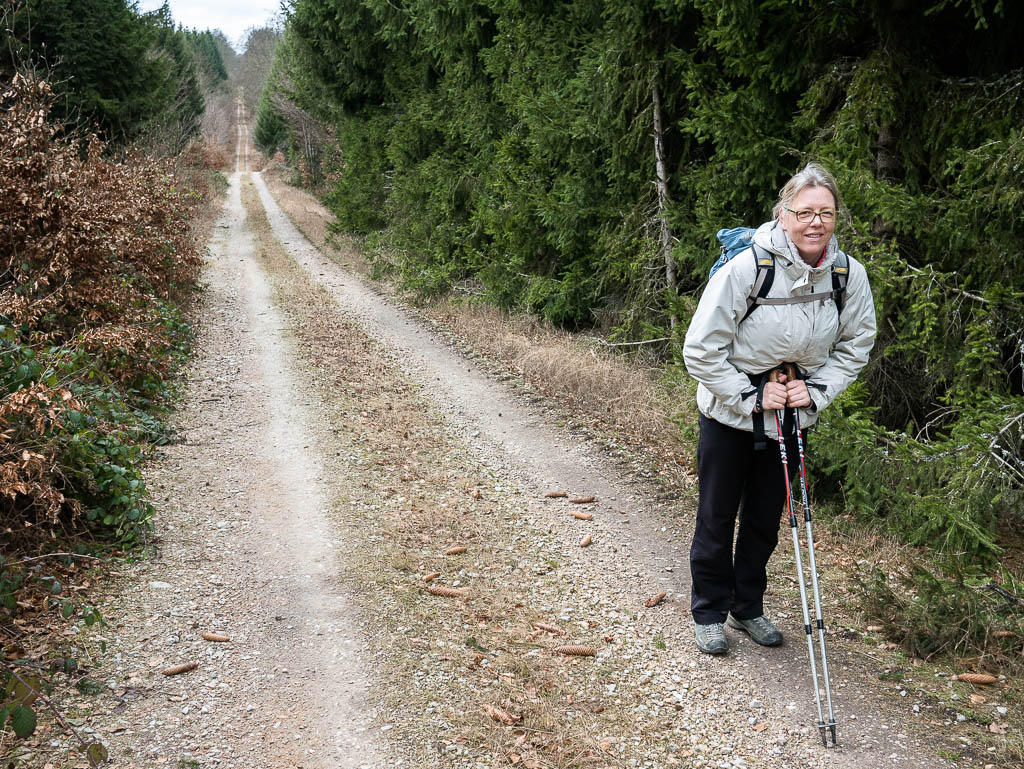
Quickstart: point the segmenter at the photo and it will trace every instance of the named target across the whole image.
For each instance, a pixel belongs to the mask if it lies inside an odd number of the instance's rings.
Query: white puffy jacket
[[[852,382],[866,363],[873,345],[876,328],[874,306],[865,267],[850,256],[846,298],[840,319],[833,299],[790,304],[760,305],[741,323],[758,268],[749,249],[737,255],[716,272],[704,290],[685,337],[684,360],[689,373],[698,381],[697,406],[702,414],[725,425],[753,431],[752,418],[756,397],[748,394],[753,388],[747,374],[761,374],[785,362],[796,364],[817,387],[807,387],[813,404],[799,413],[803,427],[814,424],[818,413]],[[786,236],[777,219],[759,226],[753,239],[757,245],[775,254],[775,275],[768,298],[796,296],[832,290],[831,268],[837,249],[834,235],[826,250],[826,258],[813,269],[791,251]],[[775,420],[769,413],[764,420],[766,435],[776,437]]]

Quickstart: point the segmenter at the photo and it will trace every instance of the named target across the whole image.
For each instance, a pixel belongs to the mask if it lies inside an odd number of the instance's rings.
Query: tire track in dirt
[[[111,755],[125,758],[127,766],[307,767],[379,767],[388,766],[372,727],[378,714],[370,698],[371,682],[362,663],[367,648],[351,593],[339,588],[338,552],[344,549],[328,520],[334,493],[323,481],[329,474],[312,442],[317,437],[284,333],[286,324],[273,304],[240,197],[241,174],[233,174],[225,209],[211,244],[199,355],[192,368],[183,410],[176,418],[185,440],[169,447],[148,474],[150,488],[159,496],[159,556],[145,565],[142,578],[107,615],[122,628],[114,638],[112,681],[119,704],[112,709]],[[184,662],[198,662],[197,670],[170,679],[159,675],[162,668]],[[229,635],[230,643],[210,643],[199,636],[205,630]]]

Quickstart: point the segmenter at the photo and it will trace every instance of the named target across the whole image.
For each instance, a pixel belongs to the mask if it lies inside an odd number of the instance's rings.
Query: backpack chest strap
[[[756,297],[753,301],[759,305],[781,305],[805,303],[819,300],[823,301],[830,298],[834,299],[836,294],[832,291],[829,291],[789,297],[777,297],[773,298],[765,297]]]

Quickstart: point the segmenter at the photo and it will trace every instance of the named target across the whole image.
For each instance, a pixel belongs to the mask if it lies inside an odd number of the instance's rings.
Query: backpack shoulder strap
[[[836,305],[838,314],[841,316],[845,301],[847,283],[849,274],[849,257],[841,250],[837,252],[831,271],[832,279],[833,298]]]
[[[757,268],[756,278],[747,299],[747,309],[739,322],[741,323],[751,314],[758,304],[758,299],[764,299],[768,295],[773,283],[775,271],[775,255],[751,242],[751,249]]]

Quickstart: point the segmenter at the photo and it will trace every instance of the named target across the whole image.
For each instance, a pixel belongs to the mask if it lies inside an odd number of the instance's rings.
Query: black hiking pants
[[[786,497],[786,487],[777,440],[769,439],[766,449],[755,451],[752,432],[730,427],[701,415],[698,448],[699,499],[695,531],[690,553],[691,579],[691,612],[697,624],[722,623],[730,611],[737,619],[752,619],[763,615],[763,596],[767,586],[766,565],[778,542],[780,520]],[[789,466],[793,478],[798,472],[799,457],[795,434],[787,439]],[[737,512],[740,525],[736,533]]]

